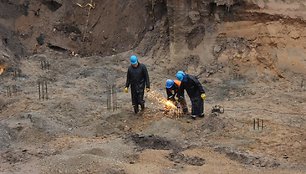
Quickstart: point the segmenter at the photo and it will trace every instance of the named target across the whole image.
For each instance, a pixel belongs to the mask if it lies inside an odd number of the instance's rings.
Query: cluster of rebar
[[[41,67],[41,69],[44,70],[49,70],[50,66],[50,63],[46,60],[42,60],[40,61]]]
[[[38,87],[39,100],[40,99],[44,100],[46,99],[47,101],[48,97],[48,83],[47,79],[43,78],[42,78],[37,81]]]
[[[40,77],[39,78],[37,81],[38,93],[39,100],[47,100],[49,99],[48,90],[48,84],[49,80],[44,76]],[[40,60],[40,68],[43,70],[48,71],[44,73],[47,73],[50,68],[50,66],[51,66],[49,61],[44,58]]]
[[[263,130],[264,126],[264,120],[262,119],[256,118],[258,119],[254,118],[253,121],[253,129],[256,130]]]

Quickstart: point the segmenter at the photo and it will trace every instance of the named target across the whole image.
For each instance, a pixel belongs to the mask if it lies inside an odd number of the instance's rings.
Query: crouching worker
[[[130,57],[130,61],[131,65],[128,69],[126,83],[126,85],[124,90],[127,94],[129,86],[131,86],[131,92],[132,104],[136,115],[139,111],[139,104],[141,107],[142,112],[145,108],[144,93],[145,87],[149,93],[150,89],[150,85],[149,76],[146,66],[143,64],[139,63],[137,56],[133,55]]]
[[[182,108],[183,113],[188,113],[188,108],[184,96],[178,97],[177,94],[181,84],[181,82],[177,80],[173,80],[169,79],[166,82],[166,86],[167,100],[169,100],[173,102],[177,106],[178,106],[177,103],[179,103]]]
[[[186,74],[182,71],[178,71],[176,75],[177,79],[182,82],[178,91],[178,97],[180,97],[184,96],[184,91],[185,89],[187,93],[190,98],[192,106],[192,111],[191,115],[194,120],[197,117],[204,117],[204,101],[206,98],[205,91],[203,87],[197,78],[194,76]]]

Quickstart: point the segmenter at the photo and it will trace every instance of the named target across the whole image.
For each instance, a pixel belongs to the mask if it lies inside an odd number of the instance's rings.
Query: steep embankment
[[[21,3],[17,1],[13,3],[18,10],[20,6],[24,7],[24,11],[23,15],[16,15],[12,11],[8,15],[12,25],[8,27],[17,34],[19,39],[25,46],[30,53],[35,52],[42,52],[47,46],[59,50],[67,50],[72,52],[93,55],[93,54],[110,55],[120,52],[132,49],[137,45],[152,23],[149,13],[148,1],[121,1],[117,0],[95,1],[90,2],[81,0],[77,1],[34,0]],[[9,2],[2,2],[3,5]],[[35,46],[38,44],[43,46]]]

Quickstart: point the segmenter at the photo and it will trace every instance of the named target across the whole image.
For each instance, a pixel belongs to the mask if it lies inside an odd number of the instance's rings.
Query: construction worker
[[[177,101],[179,102],[181,107],[182,107],[183,113],[187,113],[188,112],[188,108],[184,96],[180,97],[180,99],[177,95],[178,91],[180,87],[181,83],[179,80],[174,80],[168,79],[166,82],[166,86],[167,100],[169,100],[173,102],[173,103],[177,103]]]
[[[131,86],[131,90],[132,104],[136,115],[139,111],[139,104],[141,107],[142,112],[145,108],[144,94],[145,86],[148,93],[150,90],[150,86],[149,75],[146,66],[143,64],[139,63],[137,56],[133,55],[130,57],[130,61],[131,65],[128,69],[127,74],[126,85],[124,90],[127,94],[129,86]]]
[[[188,95],[190,98],[192,105],[192,110],[191,117],[194,119],[196,119],[196,117],[204,117],[204,101],[206,98],[205,90],[197,78],[194,76],[186,74],[182,71],[178,71],[176,75],[177,79],[182,82],[178,91],[178,97],[180,97],[184,96],[184,90],[186,90]]]

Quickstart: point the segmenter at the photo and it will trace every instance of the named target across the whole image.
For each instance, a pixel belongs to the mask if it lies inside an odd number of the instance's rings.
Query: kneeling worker
[[[177,103],[177,101],[179,102],[181,107],[182,107],[183,113],[188,113],[188,108],[184,96],[178,97],[177,94],[181,84],[181,82],[177,80],[173,80],[169,79],[166,82],[166,86],[167,100],[169,100],[173,102],[173,103]]]

